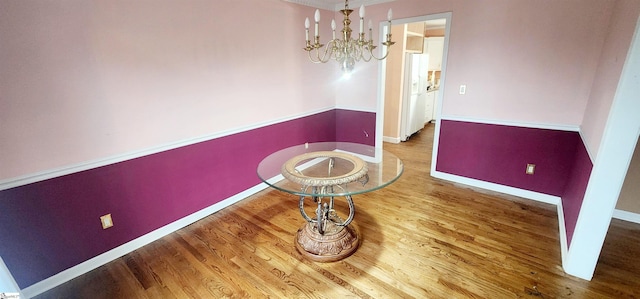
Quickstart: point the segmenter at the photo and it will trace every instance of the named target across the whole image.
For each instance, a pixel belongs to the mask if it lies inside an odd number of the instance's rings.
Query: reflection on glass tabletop
[[[321,142],[303,144],[283,149],[269,155],[259,163],[257,171],[259,178],[272,187],[282,191],[298,195],[311,196],[341,196],[357,194],[373,191],[386,186],[396,180],[403,173],[403,162],[393,154],[382,149],[367,145],[343,142]]]

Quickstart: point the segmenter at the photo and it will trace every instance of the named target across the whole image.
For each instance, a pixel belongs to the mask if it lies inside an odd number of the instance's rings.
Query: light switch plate
[[[459,92],[460,95],[464,95],[466,92],[466,85],[460,85]]]

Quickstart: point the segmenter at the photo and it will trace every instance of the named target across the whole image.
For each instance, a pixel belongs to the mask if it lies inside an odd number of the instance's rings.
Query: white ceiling
[[[282,0],[285,1],[295,3],[303,5],[327,10],[338,11],[344,8],[345,2],[344,0]],[[382,3],[396,1],[394,0],[352,0],[348,2],[351,9],[357,10],[359,6],[363,4],[366,6]],[[430,20],[425,22],[426,28],[429,29],[436,29],[445,27],[445,19],[439,19],[435,20]]]
[[[337,11],[343,9],[345,4],[345,0],[283,0],[285,1],[299,4],[313,7],[328,10]],[[353,9],[357,9],[363,4],[366,6],[376,4],[394,1],[396,0],[353,0],[349,2],[349,8]]]
[[[431,20],[425,21],[426,29],[440,29],[445,28],[446,20],[447,19],[437,19],[435,20]]]

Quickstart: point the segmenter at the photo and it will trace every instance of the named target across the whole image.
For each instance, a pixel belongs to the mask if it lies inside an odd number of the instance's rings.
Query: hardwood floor
[[[433,128],[430,124],[419,134],[401,145],[385,144],[385,149],[394,153],[405,162],[405,172],[398,181],[384,189],[354,197],[357,211],[354,222],[363,238],[359,250],[343,261],[323,264],[307,261],[297,252],[293,243],[294,234],[302,223],[295,196],[268,189],[41,295],[36,298],[222,298],[263,297],[282,298],[640,298],[640,225],[613,220],[593,281],[586,281],[566,275],[562,270],[556,206],[489,192],[481,192],[429,177]]]

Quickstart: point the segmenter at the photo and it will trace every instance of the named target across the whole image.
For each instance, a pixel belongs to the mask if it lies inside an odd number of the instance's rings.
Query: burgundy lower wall
[[[585,194],[586,190],[593,166],[593,164],[589,156],[585,146],[581,141],[577,147],[571,175],[570,174],[562,199],[562,203],[568,247],[570,245],[577,222],[578,217]]]
[[[475,123],[457,121],[443,120],[441,124],[441,129],[436,170],[443,172],[494,183],[557,196],[562,195],[573,165],[576,147],[580,140],[579,134],[575,132]],[[526,165],[530,163],[536,165],[534,175],[525,174]]]
[[[336,112],[336,141],[346,141],[375,146],[376,118],[376,113],[337,109]]]
[[[20,287],[24,288],[161,227],[254,186],[260,182],[256,174],[256,168],[262,158],[279,149],[306,142],[336,141],[337,126],[344,127],[353,123],[368,128],[375,127],[375,113],[373,123],[357,124],[370,121],[371,116],[365,112],[332,110],[314,115],[142,157],[22,186],[0,191],[0,254]],[[340,131],[340,141],[360,142],[364,138],[355,130],[347,132]],[[103,231],[98,217],[111,212],[115,226]]]

